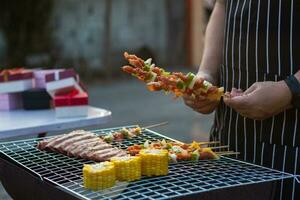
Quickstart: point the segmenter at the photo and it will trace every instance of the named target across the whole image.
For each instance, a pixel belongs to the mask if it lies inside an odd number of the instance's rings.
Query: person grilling
[[[211,140],[220,140],[223,145],[229,145],[231,149],[240,152],[239,158],[246,161],[294,174],[300,174],[300,159],[299,155],[300,135],[300,54],[299,46],[300,42],[300,2],[295,0],[218,0],[215,5],[206,32],[204,52],[197,76],[200,79],[205,79],[216,85],[224,86],[226,92],[231,90],[230,94],[224,96],[223,101],[213,101],[201,96],[194,98],[188,96],[184,97],[185,104],[197,112],[207,114],[215,111],[215,120],[211,132]],[[275,199],[300,199],[300,185],[294,180],[282,181],[277,185]]]

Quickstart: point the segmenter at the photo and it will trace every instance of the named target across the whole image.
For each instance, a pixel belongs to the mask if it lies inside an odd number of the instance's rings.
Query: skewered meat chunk
[[[114,147],[111,145],[105,142],[97,135],[91,132],[86,131],[82,130],[77,130],[70,133],[57,136],[47,139],[40,141],[37,145],[37,149],[44,150],[61,153],[70,157],[74,157],[81,158],[98,162],[101,161],[105,161],[115,156],[124,156],[128,154],[124,151]]]
[[[145,61],[135,55],[128,54],[127,52],[124,52],[124,58],[128,61],[130,65],[126,65],[122,67],[122,70],[134,76],[147,84],[147,88],[151,91],[158,91],[163,90],[167,92],[173,92],[176,97],[187,95],[194,97],[203,96],[211,100],[215,101],[219,101],[224,94],[224,87],[217,88],[219,87],[214,86],[209,82],[203,79],[199,78],[193,73],[189,73],[185,74],[181,72],[168,72],[152,63],[152,59],[150,58]]]

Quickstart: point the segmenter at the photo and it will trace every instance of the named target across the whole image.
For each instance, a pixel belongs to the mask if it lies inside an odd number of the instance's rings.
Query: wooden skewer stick
[[[230,147],[227,145],[225,146],[220,146],[210,147],[208,148],[215,149],[226,149],[224,148],[228,149]]]
[[[220,151],[217,153],[224,153],[231,152],[235,152],[230,150],[229,150],[227,151]]]
[[[205,145],[214,144],[218,144],[221,142],[219,141],[210,141],[206,142],[200,142],[199,145]]]
[[[159,123],[147,126],[142,128],[143,129],[147,129],[156,127],[161,126],[168,124],[167,120],[166,122]]]
[[[239,152],[215,152],[216,154],[220,156],[223,155],[238,155],[241,153]]]

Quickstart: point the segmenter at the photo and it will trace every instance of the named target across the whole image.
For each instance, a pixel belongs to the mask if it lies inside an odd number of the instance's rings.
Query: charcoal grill
[[[62,154],[42,151],[36,149],[37,142],[42,138],[35,139],[23,140],[0,143],[1,163],[1,179],[8,192],[16,199],[21,196],[23,200],[30,197],[38,199],[147,199],[190,198],[201,197],[201,199],[223,198],[225,199],[229,197],[233,200],[235,195],[239,199],[250,199],[251,195],[256,198],[259,194],[267,198],[271,198],[274,194],[274,190],[276,182],[284,179],[293,178],[293,175],[264,167],[222,156],[219,160],[205,160],[197,162],[182,162],[170,164],[169,169],[169,175],[160,177],[144,178],[141,180],[129,183],[120,182],[112,188],[102,191],[94,191],[88,190],[83,187],[82,176],[82,168],[84,163],[92,163],[92,161],[87,161],[82,159],[70,158]],[[114,146],[124,149],[133,144],[141,144],[148,140],[152,141],[164,139],[176,141],[172,139],[150,130],[144,129],[141,135],[134,138],[113,143]],[[100,135],[107,134],[124,127],[117,127],[115,128],[96,130],[94,132]],[[127,126],[126,128],[135,127],[133,126]]]

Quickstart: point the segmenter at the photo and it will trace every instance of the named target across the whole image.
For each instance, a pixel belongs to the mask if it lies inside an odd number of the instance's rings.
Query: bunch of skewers
[[[222,155],[236,155],[240,153],[238,152],[230,151],[228,145],[220,145],[220,142],[218,141],[198,142],[194,141],[192,143],[188,144],[177,141],[176,142],[172,141],[166,141],[164,138],[163,140],[153,141],[146,140],[143,144],[135,144],[127,148],[128,153],[133,156],[139,155],[139,151],[147,149],[154,149],[167,150],[168,152],[170,162],[187,161],[194,161],[212,159],[218,159]],[[142,134],[142,130],[155,127],[161,126],[167,124],[167,121],[162,123],[156,124],[142,128],[138,126],[131,128],[123,128],[117,131],[111,133],[102,137],[103,140],[109,143],[114,142],[120,142],[125,139],[131,139],[138,136]]]
[[[176,97],[184,95],[188,95],[194,97],[199,96],[203,96],[207,98],[212,100],[219,101],[224,94],[224,88],[222,87],[218,88],[211,83],[206,80],[199,78],[194,74],[190,72],[186,74],[179,72],[168,72],[162,68],[155,65],[150,58],[145,61],[135,55],[129,54],[126,51],[124,54],[125,59],[129,62],[130,65],[126,65],[122,67],[123,71],[132,75],[136,77],[147,84],[147,88],[151,91],[158,91],[162,90],[166,92],[173,92]]]
[[[214,159],[219,159],[221,155],[235,155],[239,153],[230,151],[228,146],[215,146],[220,143],[218,141],[208,142],[198,142],[194,141],[189,144],[179,142],[167,141],[164,139],[159,141],[153,142],[149,142],[148,140],[143,144],[138,145],[138,144],[133,145],[127,148],[129,153],[134,156],[139,155],[139,152],[144,149],[163,149],[168,151],[169,159],[170,163],[174,163],[182,161],[194,161]]]

